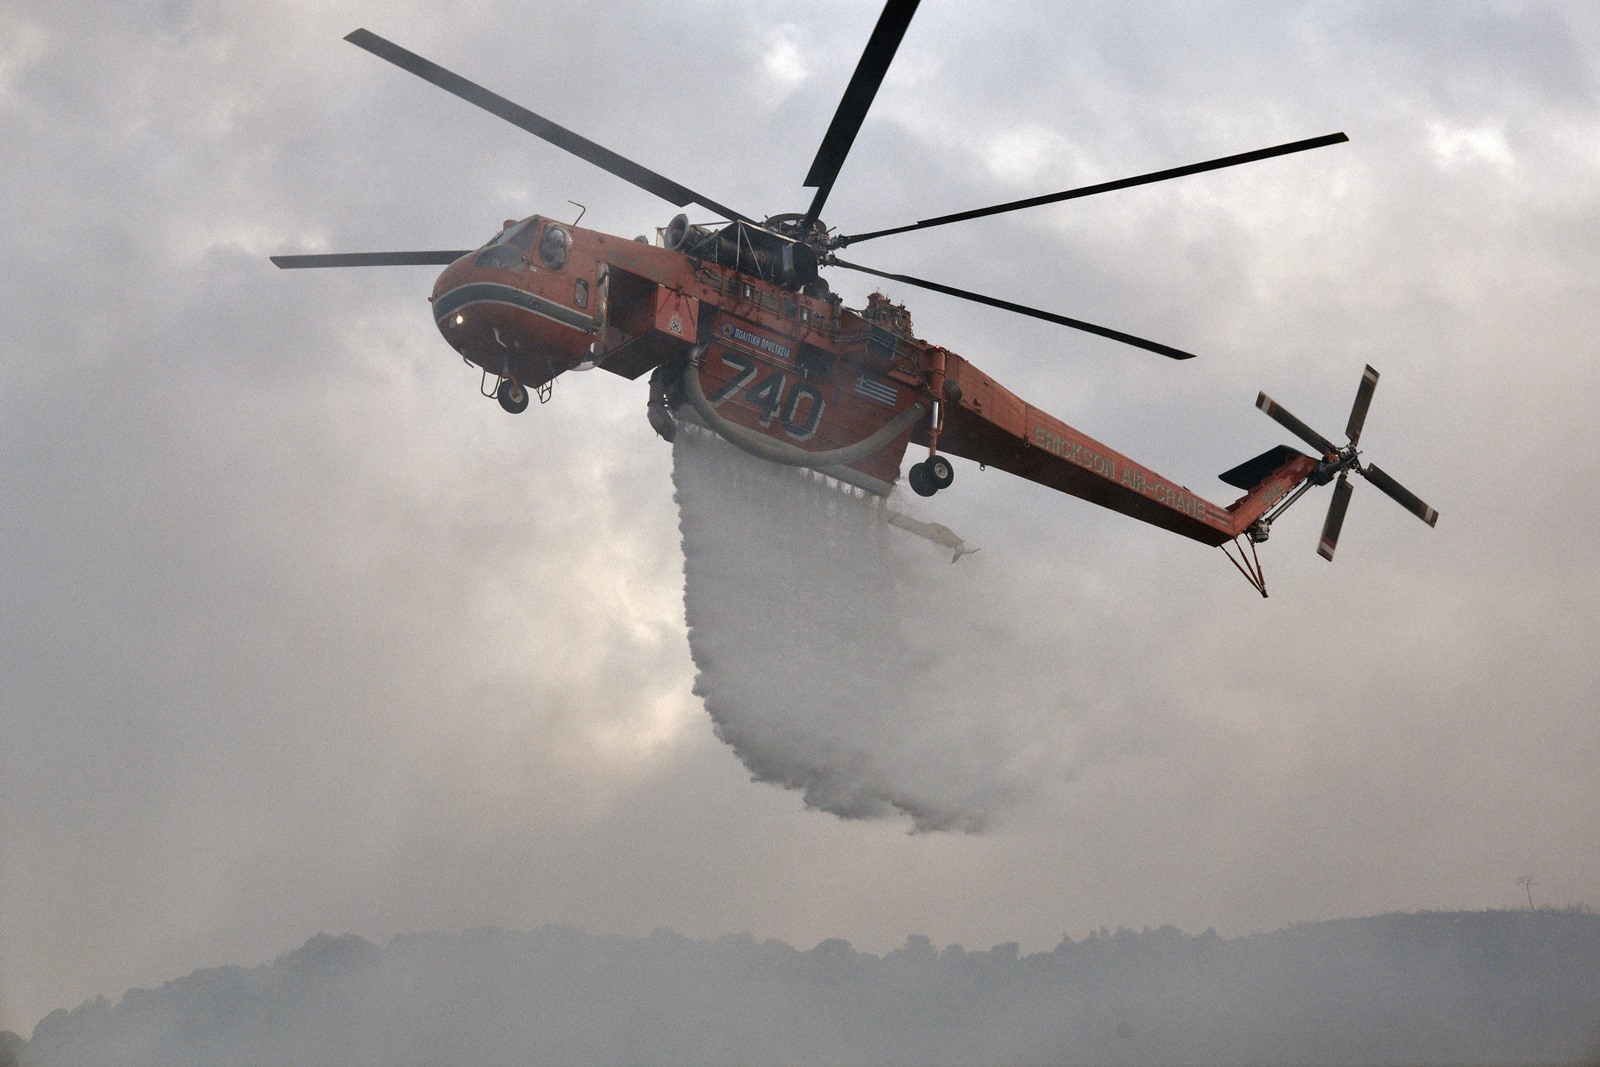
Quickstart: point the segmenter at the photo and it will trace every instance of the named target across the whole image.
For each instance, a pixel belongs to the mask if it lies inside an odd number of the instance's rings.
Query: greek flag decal
[[[898,404],[899,391],[894,385],[859,373],[855,387],[856,392],[881,405],[893,408]]]

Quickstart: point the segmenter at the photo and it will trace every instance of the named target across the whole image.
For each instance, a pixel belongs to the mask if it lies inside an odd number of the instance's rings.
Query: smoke
[[[951,566],[951,549],[889,525],[888,517],[906,502],[884,501],[811,472],[758,460],[690,424],[676,436],[674,474],[685,557],[685,604],[697,684],[720,738],[732,747],[757,780],[801,791],[807,805],[851,820],[909,816],[914,831],[980,831],[1047,782],[1070,774],[1071,750],[1038,742],[1071,724],[1063,703],[1018,698],[1015,679],[1026,675],[1014,636],[983,615],[997,577],[979,553]]]
[[[1186,936],[1173,927],[1100,933],[1022,958],[1014,942],[976,953],[916,935],[880,958],[832,938],[807,951],[747,934],[695,941],[661,928],[644,938],[594,936],[569,927],[399,936],[381,947],[356,936],[319,936],[264,967],[210,967],[154,989],[130,989],[117,1004],[102,996],[43,1018],[27,1043],[0,1035],[0,1063],[9,1050],[13,1067],[226,1067],[243,1064],[331,1065],[572,1063],[633,1065],[848,1063],[922,1064],[1069,1063],[1307,1064],[1592,1063],[1596,1037],[1594,991],[1600,979],[1600,917],[1578,910],[1401,914],[1310,924],[1248,937]]]

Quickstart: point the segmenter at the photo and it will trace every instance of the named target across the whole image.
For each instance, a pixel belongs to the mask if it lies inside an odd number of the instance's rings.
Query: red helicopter
[[[952,455],[1003,470],[1219,548],[1263,596],[1267,591],[1255,545],[1267,539],[1273,520],[1311,488],[1337,480],[1318,551],[1331,561],[1357,472],[1432,527],[1438,514],[1374,464],[1360,463],[1357,444],[1379,374],[1367,366],[1346,428],[1347,444],[1336,446],[1261,393],[1258,407],[1316,450],[1314,456],[1280,445],[1219,476],[1245,494],[1229,506],[1213,504],[1020,399],[963,357],[915,336],[907,309],[874,292],[864,309],[845,308],[820,274],[824,267],[846,268],[1082,330],[1178,360],[1193,354],[1095,324],[923,279],[880,271],[841,259],[838,250],[860,242],[1286,155],[1349,140],[1340,133],[863,233],[837,234],[821,222],[821,211],[919,1],[888,0],[803,184],[815,191],[806,211],[757,219],[719,204],[362,28],[345,40],[679,207],[698,205],[721,221],[700,226],[679,213],[652,241],[616,237],[542,216],[508,221],[494,238],[478,249],[274,256],[279,268],[444,264],[430,298],[437,327],[453,348],[484,373],[483,390],[511,414],[527,409],[530,391],[547,401],[557,376],[598,366],[632,380],[650,374],[648,411],[652,427],[670,440],[682,419],[696,421],[743,450],[776,463],[805,467],[880,496],[890,494],[908,446],[928,450],[905,474],[915,493],[930,497],[953,483]]]

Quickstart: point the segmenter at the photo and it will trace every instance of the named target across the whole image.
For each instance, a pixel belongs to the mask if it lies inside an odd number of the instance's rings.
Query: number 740
[[[757,380],[759,366],[753,359],[724,349],[721,357],[723,364],[736,371],[731,379],[707,398],[716,406],[742,391],[742,399],[757,409],[759,424],[767,428],[776,418],[787,435],[799,440],[806,440],[814,435],[824,413],[825,399],[817,387],[802,380],[794,382],[792,388],[786,373],[776,370]]]

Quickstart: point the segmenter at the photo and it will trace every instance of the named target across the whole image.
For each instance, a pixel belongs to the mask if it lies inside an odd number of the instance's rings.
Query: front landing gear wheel
[[[931,497],[939,490],[937,486],[923,463],[917,463],[910,468],[907,474],[908,481],[911,487],[919,496]]]
[[[953,466],[945,456],[934,455],[924,462],[923,466],[936,490],[942,490],[949,487],[953,483],[954,477]]]
[[[512,414],[522,413],[529,406],[529,397],[527,391],[518,383],[508,378],[501,381],[496,391],[497,400],[505,411]]]

